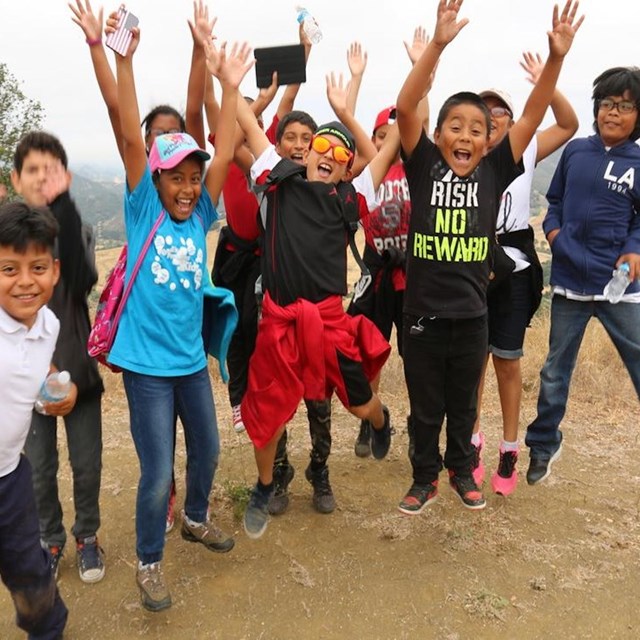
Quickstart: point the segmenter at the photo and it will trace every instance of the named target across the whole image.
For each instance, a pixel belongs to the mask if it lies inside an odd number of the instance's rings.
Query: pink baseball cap
[[[396,109],[395,105],[382,110],[377,116],[374,124],[373,133],[381,126],[388,124],[393,124],[396,120]]]
[[[187,157],[191,155],[197,156],[200,160],[205,161],[211,158],[210,154],[206,151],[200,148],[196,142],[189,134],[183,133],[174,133],[161,135],[156,137],[150,151],[148,160],[150,169],[152,173],[158,170],[166,170],[174,168]]]

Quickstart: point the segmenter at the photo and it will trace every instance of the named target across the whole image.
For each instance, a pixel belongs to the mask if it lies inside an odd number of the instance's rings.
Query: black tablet
[[[278,71],[278,85],[300,84],[306,82],[306,65],[303,44],[260,48],[254,49],[257,88],[267,88],[272,82],[273,71]]]

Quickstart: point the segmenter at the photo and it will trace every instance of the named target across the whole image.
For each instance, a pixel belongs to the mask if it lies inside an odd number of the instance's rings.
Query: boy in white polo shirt
[[[11,593],[16,611],[16,625],[28,632],[30,638],[45,639],[61,637],[67,618],[67,610],[61,599],[52,574],[47,551],[41,547],[39,526],[29,462],[22,451],[30,426],[33,407],[41,385],[48,373],[59,330],[59,322],[53,313],[46,307],[59,276],[59,263],[53,256],[54,243],[58,230],[58,223],[48,210],[30,207],[21,202],[0,206],[0,363],[0,405],[2,409],[0,417],[0,577]],[[72,410],[78,390],[73,385],[70,394],[60,402],[45,404],[47,413],[59,415]]]

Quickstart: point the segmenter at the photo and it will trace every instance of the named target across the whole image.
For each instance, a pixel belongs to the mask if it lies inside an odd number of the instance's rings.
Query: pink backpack
[[[108,275],[97,306],[95,318],[87,343],[87,348],[89,355],[115,372],[120,372],[120,368],[107,362],[108,357],[115,338],[120,318],[139,269],[164,215],[164,209],[158,217],[146,240],[133,268],[129,282],[124,287],[127,261],[127,245],[125,244],[116,263]]]

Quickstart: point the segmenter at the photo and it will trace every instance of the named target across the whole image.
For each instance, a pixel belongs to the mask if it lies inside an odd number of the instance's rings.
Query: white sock
[[[477,447],[480,446],[481,442],[481,432],[477,432],[472,434],[471,442],[473,446]]]
[[[517,440],[513,442],[509,442],[504,440],[502,440],[501,446],[504,451],[518,452],[519,448],[519,445]]]

